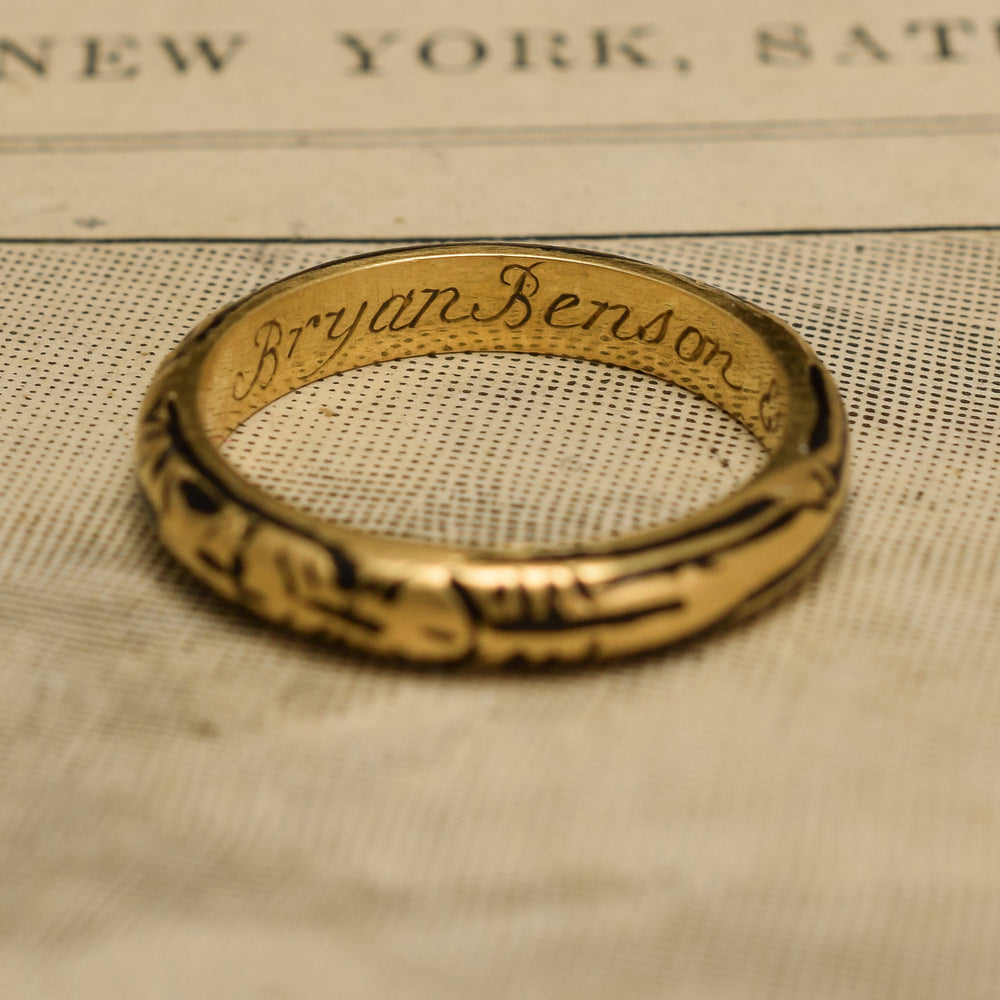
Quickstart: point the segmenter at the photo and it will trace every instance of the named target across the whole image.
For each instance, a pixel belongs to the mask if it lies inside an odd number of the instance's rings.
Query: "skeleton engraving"
[[[474,656],[486,661],[567,659],[641,649],[691,634],[788,585],[800,563],[814,553],[844,500],[846,425],[830,381],[806,347],[795,363],[761,368],[752,339],[690,304],[695,291],[677,297],[666,280],[632,301],[626,283],[619,302],[610,296],[604,279],[575,282],[543,259],[487,252],[479,269],[434,270],[440,281],[414,280],[411,270],[405,283],[376,282],[317,307],[318,293],[291,302],[280,315],[264,306],[243,326],[225,327],[233,306],[200,325],[166,360],[142,408],[137,451],[137,472],[167,547],[205,583],[272,621],[378,653],[439,662]],[[487,345],[502,345],[509,331],[526,331],[509,341],[522,351],[535,341],[555,352],[564,342],[588,357],[620,359],[638,369],[662,373],[724,404],[776,448],[775,459],[760,477],[731,498],[693,518],[608,545],[512,558],[414,545],[373,544],[363,533],[308,519],[264,502],[204,448],[212,429],[194,396],[215,333],[235,335],[212,372],[225,372],[208,403],[230,395],[240,416],[287,388],[324,372],[356,338],[372,338],[379,346],[437,333],[456,324],[488,334]],[[777,336],[772,325],[762,324],[761,338]],[[705,300],[725,318],[725,309],[710,297]],[[670,363],[648,368],[651,357]]]

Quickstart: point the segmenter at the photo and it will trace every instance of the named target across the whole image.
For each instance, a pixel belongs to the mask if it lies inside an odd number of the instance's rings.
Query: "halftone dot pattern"
[[[0,738],[0,981],[18,998],[329,997],[509,997],[876,1000],[993,1000],[1000,977],[1000,445],[1000,236],[989,232],[580,240],[575,244],[649,260],[753,300],[795,326],[813,345],[839,384],[851,418],[852,490],[837,542],[822,567],[799,590],[747,624],[621,664],[541,677],[410,672],[286,634],[217,599],[174,562],[155,537],[131,473],[131,450],[139,402],[159,361],[203,316],[266,282],[330,258],[375,248],[358,244],[0,244]],[[226,454],[246,474],[298,506],[375,532],[470,544],[570,542],[646,528],[725,494],[760,467],[761,448],[716,408],[654,378],[595,363],[510,354],[456,354],[386,363],[333,377],[276,402],[229,438]]]
[[[764,451],[751,434],[720,409],[655,377],[607,365],[561,358],[480,353],[386,362],[333,376],[276,402],[247,421],[225,444],[224,453],[246,476],[293,505],[360,529],[442,543],[486,547],[517,543],[564,544],[617,535],[661,524],[735,490],[762,464]]]

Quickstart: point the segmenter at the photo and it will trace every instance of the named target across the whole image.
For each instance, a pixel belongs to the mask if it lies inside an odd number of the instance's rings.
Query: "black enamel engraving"
[[[809,442],[809,449],[814,452],[829,442],[831,411],[830,403],[822,372],[817,365],[811,365],[809,372],[810,383],[817,403],[817,418]]]
[[[221,504],[198,484],[189,480],[182,480],[181,487],[185,502],[189,508],[199,513],[210,515],[218,513],[221,508]]]
[[[554,611],[546,618],[541,620],[523,619],[508,623],[490,623],[499,630],[521,632],[566,630],[576,628],[629,623],[655,614],[680,612],[687,606],[684,600],[672,600],[659,605],[632,612],[590,618],[577,622],[568,622]]]

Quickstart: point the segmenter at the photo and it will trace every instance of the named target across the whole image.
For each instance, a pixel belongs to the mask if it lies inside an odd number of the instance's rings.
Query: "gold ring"
[[[835,385],[813,352],[790,327],[750,303],[648,264],[599,253],[515,244],[471,243],[412,247],[349,258],[315,267],[256,291],[203,322],[165,359],[142,404],[136,454],[138,476],[167,549],[212,589],[272,621],[379,654],[424,661],[533,662],[616,656],[664,645],[755,611],[795,583],[823,549],[846,494],[846,417]],[[286,393],[330,374],[389,359],[458,351],[529,352],[600,361],[653,374],[698,393],[738,419],[770,453],[763,471],[734,494],[683,519],[637,533],[569,548],[477,550],[385,537],[306,515],[252,485],[223,459],[218,446],[242,421]]]

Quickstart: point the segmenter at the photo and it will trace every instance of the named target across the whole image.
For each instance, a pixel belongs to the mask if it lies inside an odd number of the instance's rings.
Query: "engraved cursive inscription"
[[[565,288],[545,288],[543,261],[528,263],[507,263],[496,273],[497,293],[490,299],[468,293],[458,284],[395,291],[380,300],[345,303],[291,322],[275,317],[267,319],[253,334],[253,364],[237,374],[232,386],[232,398],[241,402],[255,390],[267,389],[286,363],[294,362],[302,344],[309,340],[309,357],[321,359],[300,376],[311,379],[327,368],[360,332],[375,337],[445,328],[457,324],[520,330],[532,323],[549,330],[596,332],[606,338],[660,346],[686,367],[713,370],[727,387],[738,393],[757,393],[732,370],[738,365],[733,353],[719,340],[677,317],[675,309],[664,304],[651,310],[628,302],[593,298]],[[766,393],[761,405],[770,404]],[[316,333],[322,333],[317,346]]]

